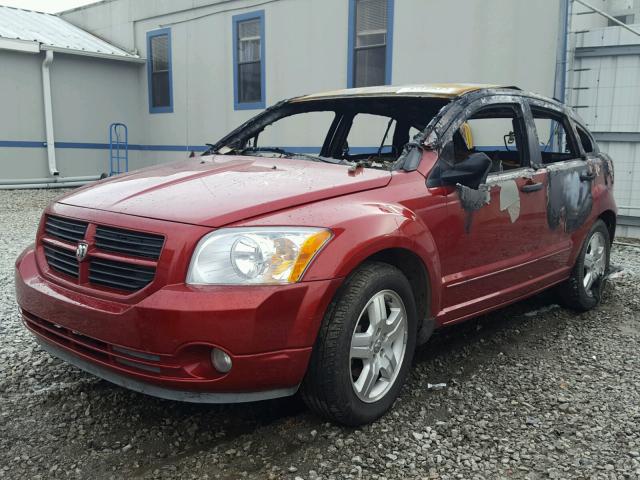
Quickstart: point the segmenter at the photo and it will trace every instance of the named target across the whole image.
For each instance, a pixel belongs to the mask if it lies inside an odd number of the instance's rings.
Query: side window
[[[474,153],[483,152],[492,160],[491,172],[498,172],[522,167],[527,165],[526,154],[526,135],[522,120],[517,111],[515,106],[509,105],[497,105],[484,108],[478,111],[457,129],[453,136],[453,158],[454,164],[463,161]]]
[[[396,122],[388,117],[364,113],[360,113],[355,116],[347,137],[348,155],[351,157],[361,155],[366,156],[375,155],[382,144],[381,153],[386,154],[391,153],[393,149],[393,138]]]
[[[393,0],[350,0],[349,59],[348,73],[349,79],[349,87],[362,87],[389,84],[391,80],[391,61],[393,25]]]
[[[579,136],[580,141],[585,152],[586,153],[592,153],[594,150],[592,141],[588,133],[578,125],[577,129]]]
[[[579,156],[567,118],[564,115],[554,111],[532,106],[531,108],[535,124],[543,163],[545,164],[574,159]]]
[[[162,29],[147,33],[147,66],[149,97],[149,109],[150,113],[168,113],[173,112],[171,56],[170,29]]]
[[[236,110],[247,109],[259,109],[265,107],[265,94],[264,23],[264,11],[260,11],[239,15],[233,17],[234,97],[234,106]]]

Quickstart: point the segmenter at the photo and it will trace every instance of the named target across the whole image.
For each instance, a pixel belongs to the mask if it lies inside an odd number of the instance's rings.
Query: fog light
[[[211,354],[211,358],[213,366],[221,373],[226,373],[230,371],[232,367],[232,361],[229,355],[225,352],[219,349],[213,348]]]

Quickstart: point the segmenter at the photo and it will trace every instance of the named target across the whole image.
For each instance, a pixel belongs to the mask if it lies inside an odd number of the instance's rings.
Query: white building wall
[[[480,2],[469,0],[396,0],[396,32],[394,42],[394,83],[437,82],[465,82],[513,85],[548,96],[553,96],[554,74],[558,25],[559,0],[536,2],[522,0],[495,0]]]
[[[233,103],[232,16],[257,10],[265,10],[266,80],[266,105],[300,94],[347,87],[348,21],[349,0],[281,0],[269,3],[255,0],[238,0],[234,2],[210,1],[137,2],[130,0],[116,0],[69,12],[64,18],[115,43],[131,48],[146,56],[146,32],[160,28],[171,27],[174,113],[148,114],[146,71],[139,79],[141,127],[149,144],[198,145],[214,141],[260,111],[256,110],[234,111]],[[516,85],[547,95],[553,94],[558,24],[559,0],[549,0],[542,3],[525,0],[492,0],[485,2],[470,0],[395,0],[393,42],[392,84],[451,81],[482,82]],[[176,155],[157,152],[143,152],[144,163],[163,161]],[[133,32],[134,44],[127,43],[126,33],[130,28]]]
[[[178,0],[166,1],[109,0],[63,14],[63,18],[108,41],[146,57],[146,32],[166,27],[171,29],[174,112],[149,114],[146,65],[56,54],[52,70],[52,86],[56,140],[73,144],[108,143],[108,124],[118,120],[130,126],[130,144],[143,145],[143,149],[130,151],[131,169],[187,157],[188,147],[215,141],[260,110],[234,110],[232,16],[262,9],[265,13],[266,105],[288,97],[347,86],[349,0]],[[392,84],[440,82],[482,82],[515,85],[547,95],[553,94],[559,7],[560,0],[533,2],[526,0],[449,0],[395,0],[393,31]],[[19,140],[44,140],[40,67],[41,55],[2,53],[1,69],[10,73],[0,76],[0,100],[20,110],[25,126],[9,125],[11,135],[27,135]],[[58,167],[65,176],[98,174],[108,169],[108,149],[57,148]],[[1,178],[24,178],[47,176],[45,148],[0,149],[0,160],[14,159]],[[0,122],[11,123],[11,116],[0,115]],[[7,93],[19,88],[17,95]]]
[[[108,141],[109,126],[111,122],[123,121],[136,126],[145,124],[141,120],[139,105],[138,77],[144,74],[144,69],[138,65],[126,62],[96,59],[80,56],[55,53],[50,69],[55,142],[65,145],[56,148],[56,160],[61,177],[98,175],[109,170],[108,150],[104,148]],[[41,66],[44,54],[22,53],[0,50],[0,141],[26,142],[40,145],[25,147],[0,147],[1,179],[13,180],[48,177],[45,126]],[[130,132],[130,143],[144,143],[142,132],[134,127]],[[139,169],[139,152],[133,151],[130,155],[131,165]],[[88,144],[100,144],[103,148],[86,148]]]
[[[8,140],[20,142],[29,142],[35,140],[45,141],[44,111],[42,96],[42,84],[41,67],[42,57],[31,54],[0,50],[0,140]],[[46,148],[30,147],[21,148],[0,146],[0,178],[38,178],[48,176]]]

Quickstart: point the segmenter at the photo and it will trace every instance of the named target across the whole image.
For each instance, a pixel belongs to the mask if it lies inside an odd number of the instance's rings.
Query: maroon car
[[[300,393],[312,410],[334,421],[352,425],[373,421],[391,407],[407,375],[417,345],[425,344],[433,330],[499,308],[553,286],[568,307],[584,310],[597,306],[605,283],[616,222],[612,162],[598,147],[585,125],[566,105],[510,87],[463,85],[420,85],[353,89],[299,97],[274,105],[223,138],[199,158],[136,171],[77,190],[49,205],[42,218],[35,242],[16,261],[16,291],[24,322],[44,349],[80,368],[129,389],[169,399],[209,403],[255,401]]]

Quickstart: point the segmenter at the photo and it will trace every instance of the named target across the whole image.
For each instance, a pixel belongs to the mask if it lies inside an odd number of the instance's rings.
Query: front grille
[[[46,233],[59,239],[76,243],[81,240],[84,239],[88,225],[88,223],[54,216],[47,216],[45,224],[45,229]]]
[[[45,255],[50,268],[56,271],[73,277],[78,279],[79,273],[79,265],[74,253],[74,252],[56,246],[45,244],[44,249]]]
[[[46,260],[52,272],[68,280],[70,276],[80,285],[99,288],[104,287],[121,291],[127,294],[137,291],[152,283],[155,277],[157,262],[161,255],[165,240],[164,235],[94,224],[90,222],[51,215],[45,217],[44,235],[41,243]],[[86,241],[88,246],[86,262],[79,262],[76,258],[75,249],[81,241]],[[74,248],[65,249],[66,243],[72,243]]]
[[[164,240],[163,236],[103,226],[97,226],[95,237],[96,246],[102,250],[135,256],[149,258],[157,260],[159,257],[163,246]]]
[[[135,291],[141,289],[147,285],[153,280],[156,268],[98,258],[92,258],[89,265],[89,281],[92,283],[116,289],[128,291]]]

